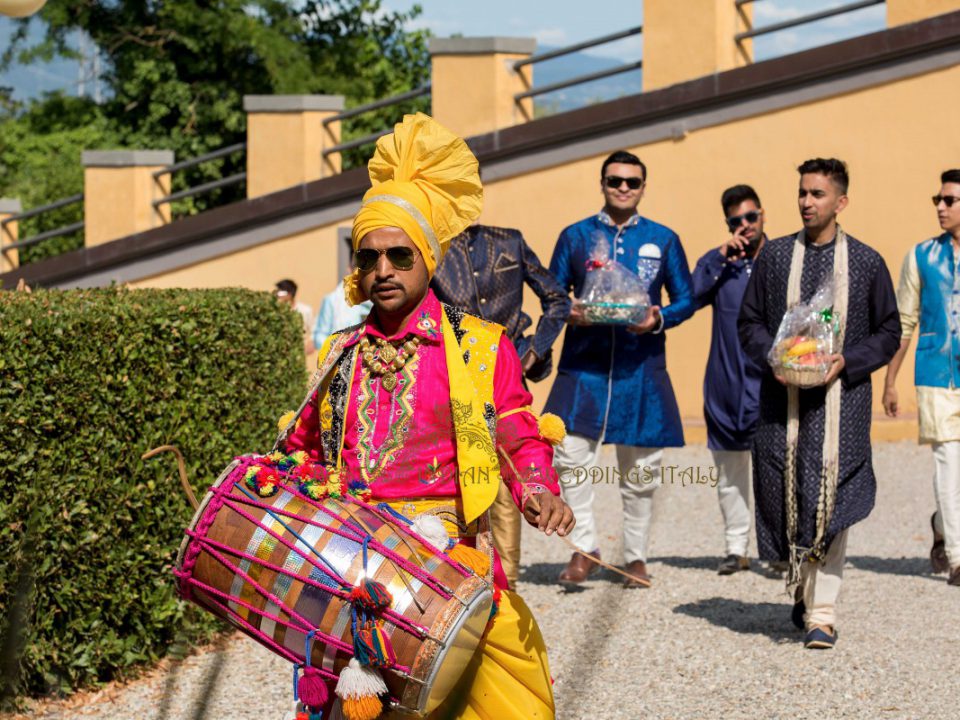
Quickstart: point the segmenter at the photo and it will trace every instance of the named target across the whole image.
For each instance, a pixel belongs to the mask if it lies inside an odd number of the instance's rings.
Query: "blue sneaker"
[[[835,645],[838,633],[834,627],[830,626],[816,626],[807,632],[804,641],[805,648],[810,649],[832,649]]]

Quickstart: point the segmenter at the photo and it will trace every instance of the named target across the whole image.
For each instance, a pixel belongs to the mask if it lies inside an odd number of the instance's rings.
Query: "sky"
[[[593,0],[585,12],[585,3],[569,0],[416,0],[424,12],[412,23],[413,27],[427,28],[440,37],[461,34],[467,36],[514,36],[535,38],[540,46],[557,47],[599,37],[643,23],[643,0]],[[882,29],[886,23],[883,4],[842,16],[759,38],[755,42],[755,59],[761,60],[848,37]],[[60,62],[17,69],[0,74],[0,86],[13,85],[18,99],[56,89],[64,89],[72,93],[79,91],[77,63]],[[754,23],[757,27],[778,22],[849,2],[849,0],[756,0],[754,4]],[[642,58],[642,35],[590,49],[588,54],[630,62]],[[383,0],[383,6],[390,10],[410,10],[415,0]],[[7,43],[13,21],[0,17],[0,49]],[[94,85],[88,81],[83,89],[90,94]]]

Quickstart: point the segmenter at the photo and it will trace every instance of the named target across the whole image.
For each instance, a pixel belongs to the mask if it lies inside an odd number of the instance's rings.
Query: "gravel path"
[[[668,485],[658,491],[649,569],[655,578],[653,589],[624,591],[613,573],[596,576],[579,593],[563,594],[553,582],[570,554],[559,540],[524,531],[524,564],[519,590],[536,614],[549,645],[559,719],[816,718],[960,718],[960,686],[951,676],[960,665],[960,592],[929,572],[929,515],[933,506],[931,453],[910,443],[877,445],[874,459],[879,479],[878,508],[851,533],[839,610],[840,639],[835,651],[805,651],[789,619],[789,602],[781,579],[754,562],[753,571],[720,578],[714,570],[722,547],[722,528],[715,490],[706,485]],[[290,705],[290,666],[239,635],[226,641],[225,651],[200,654],[171,669],[158,670],[130,685],[35,709],[30,718],[136,718],[146,720],[212,718],[280,720]],[[600,486],[597,510],[607,518],[601,549],[606,559],[621,563],[619,498],[614,486]],[[710,453],[700,445],[666,452],[665,465],[710,467]],[[214,672],[220,672],[215,691],[200,699],[197,691]]]

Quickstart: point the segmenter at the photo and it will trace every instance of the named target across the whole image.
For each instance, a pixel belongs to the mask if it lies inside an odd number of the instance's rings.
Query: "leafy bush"
[[[22,649],[15,682],[21,694],[61,692],[131,674],[131,669],[164,656],[181,628],[185,606],[174,598],[171,570],[184,529],[193,514],[180,487],[173,455],[142,461],[141,453],[167,442],[181,448],[198,498],[234,455],[270,448],[279,415],[300,401],[305,381],[301,317],[264,293],[241,290],[111,290],[8,292],[0,294],[0,543],[0,635],[18,604],[16,589],[29,576],[34,589],[26,595]],[[215,622],[205,617],[190,628],[195,637],[208,635]]]

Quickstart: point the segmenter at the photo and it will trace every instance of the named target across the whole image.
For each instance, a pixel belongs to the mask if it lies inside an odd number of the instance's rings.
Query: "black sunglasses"
[[[745,219],[748,224],[756,223],[760,216],[760,211],[749,211],[740,215],[729,217],[726,220],[727,226],[731,232],[736,231]]]
[[[355,252],[355,262],[358,269],[362,272],[369,272],[375,268],[381,255],[385,255],[392,266],[398,270],[410,270],[415,263],[418,253],[411,248],[402,246],[394,246],[382,250],[370,249],[360,249]]]
[[[626,183],[628,188],[632,190],[638,189],[642,186],[644,181],[642,178],[636,177],[623,178],[618,176],[611,176],[613,175],[603,177],[604,184],[609,188],[616,189],[620,188],[623,183]]]
[[[946,196],[938,194],[932,197],[933,204],[936,206],[939,206],[940,202],[943,202],[947,208],[951,208],[954,204],[960,202],[960,197],[952,196]]]

